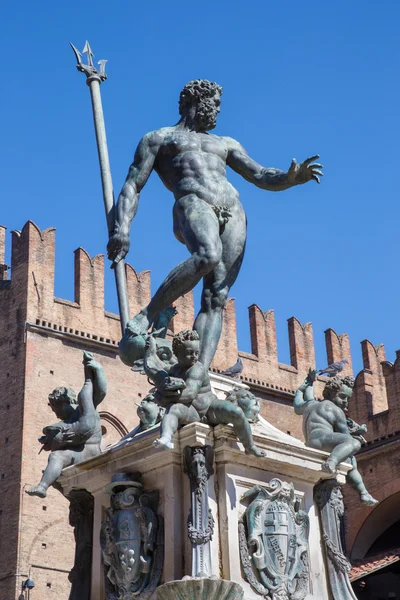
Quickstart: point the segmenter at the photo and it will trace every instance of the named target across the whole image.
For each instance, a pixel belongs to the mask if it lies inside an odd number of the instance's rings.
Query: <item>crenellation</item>
[[[224,309],[222,311],[222,317],[223,323],[221,336],[215,356],[212,365],[221,371],[225,370],[236,363],[238,356],[237,334],[235,302],[233,298],[229,298]]]
[[[382,368],[382,362],[386,360],[385,353],[383,345],[374,346],[368,339],[361,341],[362,354],[364,369],[364,375],[365,391],[368,395],[370,405],[369,410],[369,417],[373,416],[388,410],[388,402],[385,379]]]
[[[0,225],[0,282],[8,280],[8,270],[9,268],[5,261],[6,241],[6,227],[4,226]]]
[[[128,294],[129,299],[130,317],[136,314],[145,306],[147,306],[150,301],[151,295],[151,278],[149,269],[138,273],[130,264],[125,263],[125,269],[126,273]]]
[[[185,295],[180,297],[174,304],[177,311],[177,313],[172,320],[170,324],[171,330],[174,334],[180,331],[192,328],[195,316],[194,305],[194,299],[193,292],[191,291]]]
[[[305,374],[310,366],[315,368],[315,354],[313,332],[312,323],[309,322],[302,325],[296,317],[291,317],[288,320],[290,355],[291,365],[295,367],[300,372]]]
[[[351,376],[353,375],[352,358],[350,346],[350,341],[347,332],[339,335],[331,328],[328,328],[325,332],[325,340],[327,355],[327,362],[330,364],[344,360],[349,361],[344,366],[342,374]]]
[[[264,313],[257,304],[253,304],[249,308],[250,335],[252,352],[260,361],[268,363],[276,368],[278,364],[278,353],[276,335],[276,328],[274,311],[270,310]]]
[[[80,307],[83,312],[94,312],[95,319],[101,319],[104,315],[104,254],[99,254],[91,258],[88,253],[81,247],[74,251],[74,297],[75,301]]]

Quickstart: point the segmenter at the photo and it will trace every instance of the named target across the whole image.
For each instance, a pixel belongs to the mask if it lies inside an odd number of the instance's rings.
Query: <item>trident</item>
[[[86,82],[90,89],[96,138],[100,167],[104,203],[109,237],[111,236],[114,230],[114,196],[107,144],[104,117],[101,98],[100,88],[100,84],[107,79],[105,68],[106,60],[98,60],[99,70],[97,70],[93,63],[93,57],[94,55],[87,40],[81,54],[72,43],[70,44],[73,50],[77,60],[77,69],[86,75]],[[126,324],[129,319],[129,312],[127,286],[125,269],[123,259],[116,264],[113,264],[115,275],[122,333],[124,333]],[[81,58],[86,52],[88,64],[83,64]]]

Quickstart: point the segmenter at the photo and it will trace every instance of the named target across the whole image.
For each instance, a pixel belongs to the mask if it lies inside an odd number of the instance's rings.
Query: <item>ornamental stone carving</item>
[[[239,544],[241,559],[245,577],[255,591],[269,600],[302,600],[307,596],[309,589],[308,546],[309,519],[306,513],[298,509],[293,485],[275,478],[266,487],[254,486],[243,495],[242,501],[251,501],[239,523]]]
[[[106,513],[106,517],[102,524],[101,533],[101,543],[106,581],[106,594],[107,600],[147,600],[153,593],[159,581],[162,571],[164,556],[164,531],[162,518],[157,515],[158,497],[158,492],[145,492],[142,485],[138,480],[138,476],[125,473],[118,473],[112,477],[112,481],[104,490],[111,495],[110,507]]]
[[[351,569],[351,565],[343,553],[341,538],[341,519],[344,513],[344,506],[343,497],[340,484],[334,479],[331,479],[321,482],[314,487],[314,499],[319,509],[322,532],[322,538],[325,550],[329,585],[333,600],[356,600],[348,575]]]
[[[213,463],[213,450],[211,446],[197,447],[192,447],[186,446],[184,450],[184,471],[189,477],[191,489],[191,508],[187,523],[188,534],[192,547],[192,577],[209,577],[211,574],[211,562],[210,543],[214,529],[214,520],[208,504],[208,481],[213,472],[212,461]]]

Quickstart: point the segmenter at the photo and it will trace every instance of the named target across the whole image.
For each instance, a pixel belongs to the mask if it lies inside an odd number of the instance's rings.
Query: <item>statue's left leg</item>
[[[231,210],[232,214],[220,236],[223,248],[221,261],[213,270],[203,278],[203,289],[201,301],[201,307],[194,324],[194,329],[199,333],[201,346],[199,360],[208,369],[215,355],[222,329],[222,312],[226,304],[229,292],[239,273],[244,255],[246,239],[246,218],[242,206],[238,205]]]
[[[350,456],[349,461],[353,468],[349,471],[347,475],[346,480],[357,492],[360,496],[361,502],[366,505],[373,506],[379,502],[371,496],[366,488],[361,475],[358,470],[356,460],[354,456]]]
[[[207,414],[207,419],[210,425],[225,424],[232,424],[237,438],[241,441],[244,446],[246,454],[252,454],[261,457],[266,454],[255,445],[252,435],[251,427],[242,410],[240,407],[227,400],[222,400],[215,398],[212,402]]]
[[[57,450],[51,452],[48,459],[48,463],[40,481],[39,484],[30,489],[24,491],[30,495],[45,498],[47,494],[47,490],[58,478],[61,474],[63,468],[72,464],[72,450]]]
[[[163,417],[161,424],[161,437],[153,442],[154,446],[166,449],[173,449],[174,445],[172,439],[179,426],[185,425],[194,422],[200,421],[200,417],[194,406],[177,403],[169,406]]]

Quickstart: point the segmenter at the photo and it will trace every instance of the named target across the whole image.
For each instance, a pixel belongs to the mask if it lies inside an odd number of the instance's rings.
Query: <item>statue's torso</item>
[[[332,432],[336,432],[335,424],[339,414],[339,410],[334,403],[329,400],[321,400],[323,401],[311,400],[305,408],[303,415],[303,432],[307,443],[316,435],[318,435],[318,430],[323,430]]]
[[[159,130],[162,140],[155,163],[155,169],[168,189],[173,192],[176,200],[194,195],[212,205],[233,206],[238,203],[239,195],[226,178],[226,163],[228,152],[228,147],[224,138],[209,134],[190,131],[174,127]]]
[[[204,371],[204,378],[201,387],[195,399],[192,403],[192,406],[199,412],[200,416],[203,416],[209,407],[214,396],[213,392],[211,390],[211,385],[209,376],[207,371]],[[191,369],[183,369],[177,364],[172,367],[170,371],[170,375],[174,377],[179,377],[186,381],[191,378]],[[198,364],[194,367],[197,368]]]

